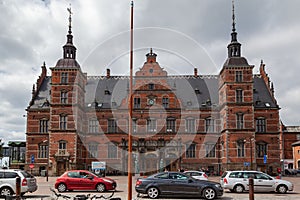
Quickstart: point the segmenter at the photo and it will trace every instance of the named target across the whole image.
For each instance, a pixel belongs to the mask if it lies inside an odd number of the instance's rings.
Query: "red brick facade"
[[[215,75],[199,75],[196,68],[193,75],[169,75],[159,64],[156,59],[157,55],[151,51],[146,56],[146,63],[135,73],[133,88],[133,113],[132,117],[133,131],[133,164],[135,172],[152,172],[166,169],[175,171],[180,168],[193,169],[204,168],[215,174],[228,169],[257,169],[272,172],[279,167],[281,158],[279,109],[263,63],[260,68],[260,74],[253,74],[253,66],[248,64],[246,59],[240,56],[240,45],[237,41],[235,29],[233,29],[231,42],[228,46],[228,57],[219,74]],[[81,71],[80,67],[76,60],[76,49],[73,43],[70,27],[67,43],[64,47],[63,56],[51,70],[51,76],[46,76],[46,67],[42,65],[42,73],[37,82],[37,87],[33,89],[33,97],[27,109],[27,149],[26,156],[28,165],[33,154],[35,158],[34,172],[49,169],[49,175],[58,175],[69,169],[90,169],[92,161],[105,161],[107,165],[107,171],[127,172],[128,127],[130,122],[128,113],[129,89],[129,78],[125,76],[112,76],[108,68],[106,76],[89,76]]]

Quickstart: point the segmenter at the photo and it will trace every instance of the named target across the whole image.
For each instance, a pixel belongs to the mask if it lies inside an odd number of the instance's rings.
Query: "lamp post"
[[[181,156],[182,151],[181,142],[182,144],[181,138],[178,139],[179,153],[179,167],[178,165],[180,172],[181,170],[181,166],[182,158],[182,154]]]
[[[252,151],[252,137],[250,140],[250,169],[252,170],[253,169],[252,164],[253,166],[252,162],[253,164]]]
[[[253,151],[252,153],[253,149],[253,144],[252,144],[255,140],[252,136],[250,139],[250,160],[251,158],[250,163],[250,169],[253,170]]]
[[[50,147],[49,136],[48,134],[48,139],[47,152],[48,156],[47,154],[47,164],[46,169],[47,167],[46,172],[46,180],[48,183],[49,177],[48,172],[49,174],[49,169],[50,155]]]

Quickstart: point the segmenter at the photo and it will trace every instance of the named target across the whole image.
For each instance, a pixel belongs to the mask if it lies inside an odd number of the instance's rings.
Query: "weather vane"
[[[69,34],[71,34],[72,33],[71,28],[71,22],[72,20],[71,15],[73,14],[71,10],[71,5],[71,4],[69,4],[70,7],[68,8],[67,9],[68,13],[69,11]]]

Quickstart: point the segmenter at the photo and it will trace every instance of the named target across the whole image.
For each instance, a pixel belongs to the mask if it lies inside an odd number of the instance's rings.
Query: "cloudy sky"
[[[54,67],[58,59],[62,57],[62,47],[66,41],[68,18],[67,8],[71,2],[72,8],[72,29],[74,37],[74,43],[77,48],[77,60],[80,64],[83,71],[91,75],[105,75],[105,68],[111,68],[111,75],[128,75],[129,63],[128,59],[130,14],[130,0],[0,0],[0,138],[6,141],[11,140],[24,140],[26,129],[26,108],[30,101],[32,88],[41,72],[40,66],[45,61],[50,76],[50,67]],[[141,67],[145,59],[144,55],[149,52],[151,46],[158,55],[158,62],[171,74],[193,74],[193,68],[197,66],[199,74],[218,74],[227,56],[227,45],[230,41],[232,15],[231,0],[135,0],[134,12],[135,34],[135,53],[134,66],[135,70]],[[284,124],[299,126],[300,94],[300,33],[300,0],[253,0],[249,1],[235,0],[236,24],[239,42],[242,43],[242,53],[251,65],[255,65],[254,73],[258,73],[258,67],[262,59],[266,65],[266,70],[274,84],[276,97],[281,108],[280,115]]]

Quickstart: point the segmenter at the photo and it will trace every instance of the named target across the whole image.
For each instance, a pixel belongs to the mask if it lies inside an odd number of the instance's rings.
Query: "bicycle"
[[[71,199],[72,197],[65,195],[57,193],[54,189],[50,188],[50,192],[51,190],[56,197],[56,200],[58,200],[60,198],[67,199]],[[88,200],[90,198],[90,194],[86,194],[88,195],[76,195],[74,198],[73,196],[73,200]]]
[[[94,200],[99,199],[116,200],[121,200],[121,198],[117,197],[112,198],[114,194],[114,191],[113,191],[110,196],[107,197],[103,195],[97,196],[98,195],[94,195],[89,199],[93,200],[96,199]]]

